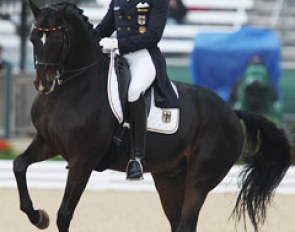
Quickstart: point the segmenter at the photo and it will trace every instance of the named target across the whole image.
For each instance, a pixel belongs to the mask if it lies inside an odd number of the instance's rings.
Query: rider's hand
[[[102,46],[104,51],[108,52],[117,50],[118,48],[118,40],[113,38],[104,38],[100,40],[100,43],[99,41],[100,46]]]

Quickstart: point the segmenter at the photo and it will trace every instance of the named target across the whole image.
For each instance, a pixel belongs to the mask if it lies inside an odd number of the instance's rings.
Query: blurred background
[[[174,80],[201,85],[211,89],[226,101],[231,107],[256,112],[270,119],[280,127],[285,128],[291,136],[295,131],[295,22],[295,0],[170,0],[169,16],[162,40],[159,45],[166,58],[169,77]],[[34,74],[32,47],[28,40],[33,20],[32,16],[26,1],[18,0],[0,0],[0,147],[0,158],[13,156],[24,148],[35,132],[30,117],[30,110],[32,102],[37,93],[33,87],[32,82]],[[72,0],[83,9],[85,14],[94,26],[98,24],[108,8],[109,0]],[[50,0],[34,0],[40,7],[58,1]],[[9,153],[5,144],[13,148]]]

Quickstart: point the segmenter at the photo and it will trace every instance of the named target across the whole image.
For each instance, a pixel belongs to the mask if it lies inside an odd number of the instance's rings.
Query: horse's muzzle
[[[35,88],[39,93],[43,93],[48,94],[54,91],[56,84],[57,80],[56,82],[57,71],[40,72],[39,73],[37,69],[36,78],[33,82],[35,86]]]
[[[54,91],[56,81],[55,80],[51,81],[36,81],[36,80],[33,82],[35,86],[35,88],[38,92],[47,94],[53,92],[53,89]]]

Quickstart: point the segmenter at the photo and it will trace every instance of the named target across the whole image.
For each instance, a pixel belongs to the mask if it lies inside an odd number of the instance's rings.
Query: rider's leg
[[[131,158],[127,166],[127,179],[143,179],[143,167],[145,155],[146,133],[146,117],[145,100],[143,94],[141,94],[138,100],[129,103],[130,126],[131,130],[130,136],[131,144]]]
[[[132,150],[131,158],[127,166],[127,179],[135,180],[142,179],[143,175],[143,163],[145,155],[146,126],[146,115],[145,102],[143,94],[150,86],[153,82],[156,76],[156,72],[154,64],[150,56],[149,52],[145,49],[124,55],[124,56],[128,61],[131,73],[131,81],[128,92],[129,112],[130,123],[131,133],[131,152]]]

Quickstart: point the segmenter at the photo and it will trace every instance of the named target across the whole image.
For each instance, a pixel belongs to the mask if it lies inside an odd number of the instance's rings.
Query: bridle
[[[68,81],[73,79],[81,74],[85,71],[94,66],[98,63],[98,60],[97,60],[90,64],[84,67],[76,69],[72,69],[68,70],[64,69],[64,62],[68,52],[69,51],[71,46],[71,42],[69,34],[69,31],[67,27],[63,25],[61,25],[54,27],[49,28],[47,27],[40,27],[35,24],[34,23],[33,29],[44,33],[49,32],[62,31],[63,35],[62,36],[62,52],[59,61],[55,63],[43,62],[38,61],[37,58],[36,52],[34,50],[34,63],[35,69],[39,67],[44,67],[46,70],[49,66],[50,67],[56,68],[58,70],[58,74],[55,76],[54,81],[55,82],[59,85],[61,85]]]
[[[60,76],[63,73],[64,69],[64,62],[67,52],[68,51],[65,51],[70,49],[70,42],[68,30],[65,26],[60,25],[55,27],[47,28],[49,27],[40,27],[35,24],[34,23],[33,29],[38,31],[41,32],[45,33],[59,31],[61,30],[63,34],[62,37],[62,50],[61,55],[59,61],[55,63],[43,62],[38,61],[37,56],[35,50],[34,53],[34,64],[35,68],[41,67],[43,66],[46,70],[46,68],[51,67],[56,68],[59,72]],[[66,43],[67,40],[67,45]]]

